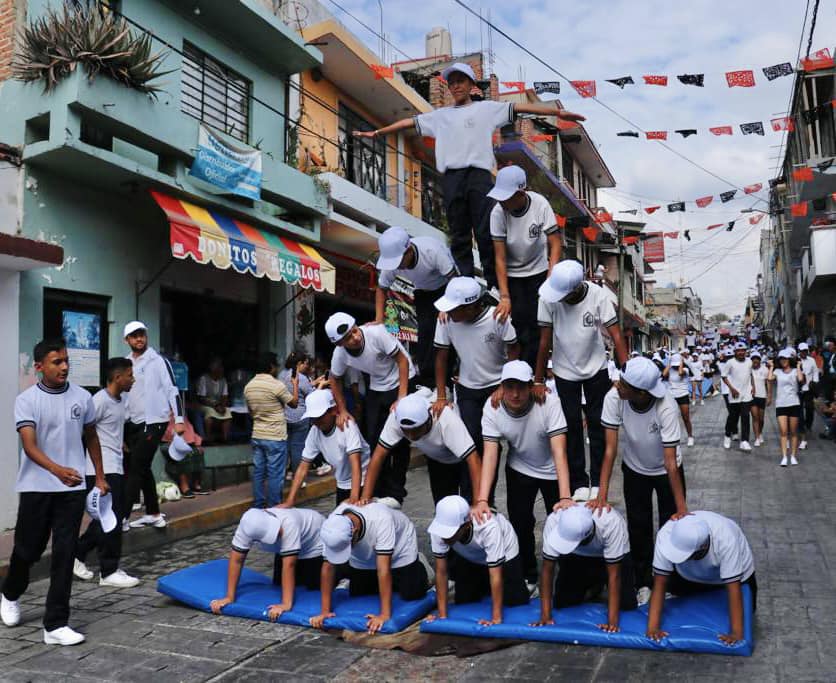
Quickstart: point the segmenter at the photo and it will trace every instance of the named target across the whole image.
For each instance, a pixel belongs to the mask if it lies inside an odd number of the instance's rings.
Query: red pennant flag
[[[726,135],[732,135],[733,131],[731,126],[721,126],[709,128],[710,132],[717,136]]]
[[[700,208],[704,208],[710,204],[711,204],[713,200],[713,196],[708,196],[700,198],[695,200],[696,205]]]
[[[813,180],[813,172],[812,168],[808,167],[805,167],[793,170],[792,175],[793,179],[798,182],[809,182]]]
[[[726,224],[720,223],[722,224],[713,224],[708,226],[707,229],[707,230],[711,230],[722,227]]]
[[[595,242],[597,238],[599,230],[595,227],[587,227],[582,229],[582,232],[587,241],[591,242]]]
[[[760,191],[763,187],[762,183],[758,183],[750,185],[744,187],[744,194],[751,194]]]
[[[835,192],[831,194],[831,198],[835,203],[836,201],[836,192]]]
[[[834,60],[831,56],[830,52],[828,48],[825,48],[814,53],[810,57],[801,59],[802,68],[805,72],[814,71],[834,67]]]
[[[562,229],[565,228],[567,219],[566,218],[566,217],[559,214],[555,214],[556,223],[558,227],[558,228]]]
[[[646,131],[646,138],[649,140],[667,140],[667,131]]]
[[[649,206],[644,210],[648,213],[652,213],[658,209],[659,209],[663,208],[660,206]]]
[[[611,222],[612,220],[612,215],[604,209],[596,209],[594,213],[595,220],[600,223]]]
[[[763,218],[765,214],[758,214],[749,218],[749,222],[751,225],[755,225],[759,223]]]
[[[588,80],[584,81],[570,81],[570,83],[582,98],[586,98],[595,97],[597,93],[596,86],[596,82],[593,80]]]
[[[633,245],[638,243],[639,237],[637,236],[627,236],[622,239],[622,244],[627,245]]]
[[[560,130],[567,130],[579,127],[579,123],[572,121],[557,120],[557,128]]]
[[[369,66],[371,70],[375,73],[375,79],[377,80],[387,78],[393,78],[394,74],[393,67],[389,66],[374,64],[370,64]]]
[[[794,217],[803,217],[807,215],[808,209],[808,202],[804,201],[804,202],[795,203],[791,204],[791,215]]]
[[[513,82],[501,82],[502,86],[508,88],[512,90],[523,91],[525,90],[525,81],[515,81]]]
[[[548,134],[535,134],[531,135],[529,139],[533,142],[551,141],[554,139],[554,135]]]
[[[663,237],[670,239],[678,239],[679,233],[679,231],[676,231],[672,232],[667,232],[663,233]]]
[[[795,130],[795,126],[793,118],[789,116],[771,119],[771,124],[773,131],[781,131],[783,130],[791,132]]]
[[[647,85],[667,86],[668,82],[668,77],[665,75],[644,75],[643,78]]]
[[[739,71],[726,72],[726,76],[727,82],[729,87],[755,87],[755,82],[753,70],[741,70]]]

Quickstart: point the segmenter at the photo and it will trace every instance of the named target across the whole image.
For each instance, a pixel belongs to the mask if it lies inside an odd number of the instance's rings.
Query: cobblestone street
[[[35,581],[23,598],[23,624],[18,628],[0,630],[0,680],[13,681],[73,679],[134,681],[223,681],[418,680],[541,680],[614,681],[678,680],[829,681],[836,679],[834,569],[836,565],[835,500],[832,493],[836,479],[836,448],[814,436],[798,467],[779,469],[774,410],[768,410],[767,443],[750,454],[722,450],[723,400],[717,397],[694,409],[697,446],[684,450],[689,508],[714,510],[739,521],[754,551],[760,590],[755,629],[755,652],[751,659],[602,649],[530,643],[474,657],[424,657],[351,645],[329,634],[299,628],[210,615],[184,607],[155,592],[155,581],[160,575],[227,554],[232,527],[124,558],[123,567],[144,580],[136,589],[114,590],[76,581],[73,592],[71,624],[87,635],[87,642],[74,648],[43,646],[40,620],[47,581]],[[425,469],[411,470],[405,511],[415,522],[427,552],[426,528],[432,513]],[[247,566],[266,571],[272,564],[272,556],[254,552]],[[326,512],[331,497],[317,505]],[[612,489],[620,493],[620,481]]]

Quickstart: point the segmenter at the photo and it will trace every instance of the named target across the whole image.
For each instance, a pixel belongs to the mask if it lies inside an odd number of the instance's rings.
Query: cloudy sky
[[[492,22],[571,80],[597,80],[599,99],[644,130],[669,130],[669,146],[739,188],[774,177],[782,136],[770,130],[769,119],[785,114],[793,77],[767,81],[760,68],[787,61],[795,63],[807,0],[692,0],[674,3],[669,0],[525,1],[516,3],[463,0],[484,17],[490,8]],[[758,252],[760,225],[752,226],[741,208],[766,205],[739,191],[740,198],[722,205],[716,195],[733,187],[653,142],[614,135],[631,127],[595,101],[581,98],[562,82],[562,105],[587,116],[587,127],[616,180],[615,191],[600,192],[599,201],[613,212],[715,195],[714,203],[702,210],[688,203],[686,213],[668,213],[664,208],[648,218],[648,230],[691,230],[692,242],[666,240],[667,261],[658,273],[658,284],[683,281],[695,287],[709,312],[741,313],[747,288],[754,285],[759,266]],[[488,48],[487,29],[452,0],[382,0],[385,35],[400,51],[387,47],[390,62],[424,55],[424,34],[434,26],[446,26],[452,33],[454,54]],[[496,72],[500,80],[558,80],[557,76],[494,31],[492,38]],[[836,45],[836,0],[820,0],[812,51]],[[376,30],[380,25],[380,6],[375,0],[335,0],[341,6]],[[320,2],[373,49],[378,50],[379,39],[338,8],[331,0]],[[753,88],[728,88],[724,72],[753,68],[757,85]],[[705,88],[683,86],[674,77],[686,73],[705,73]],[[762,120],[766,136],[742,136],[738,124]],[[643,86],[641,76],[647,74],[669,75],[669,87]],[[637,84],[620,90],[603,79],[632,75]],[[709,224],[739,219],[733,232],[704,230]],[[707,128],[732,124],[734,136],[714,137]],[[698,128],[698,135],[684,139],[672,132],[681,128]],[[814,0],[804,30],[802,56],[807,46]]]

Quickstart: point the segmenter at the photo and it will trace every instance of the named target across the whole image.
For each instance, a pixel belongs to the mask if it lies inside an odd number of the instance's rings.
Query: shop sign
[[[189,172],[192,177],[220,188],[229,193],[257,200],[260,199],[260,191],[262,180],[262,157],[260,151],[241,145],[237,145],[220,139],[205,126],[201,124],[199,128],[199,137],[197,153]]]

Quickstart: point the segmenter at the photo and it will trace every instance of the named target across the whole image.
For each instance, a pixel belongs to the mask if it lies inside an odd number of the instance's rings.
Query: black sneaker
[[[181,498],[186,498],[191,499],[189,498],[194,498],[195,496],[194,492],[190,489],[188,489],[184,492],[181,492]]]

